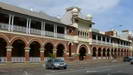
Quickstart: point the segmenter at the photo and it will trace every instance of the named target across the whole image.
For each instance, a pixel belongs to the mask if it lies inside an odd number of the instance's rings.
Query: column
[[[107,53],[107,49],[105,52],[105,58],[107,59],[108,58]]]
[[[96,50],[96,58],[98,58],[98,50]]]
[[[108,59],[111,59],[111,51],[110,49]]]
[[[12,15],[11,24],[11,31],[13,31],[14,19],[14,15]]]
[[[7,61],[7,62],[11,62],[12,61],[11,57],[13,56],[11,56],[12,52],[12,48],[14,47],[10,46],[8,46],[6,47],[7,51],[6,53]]]
[[[30,35],[31,23],[31,18],[29,18],[29,25],[28,23],[29,32],[28,32]]]
[[[56,55],[57,49],[55,47],[53,50],[53,56],[56,57]]]
[[[41,24],[41,35],[45,35],[45,22],[42,21]]]
[[[65,39],[67,35],[67,27],[65,27]]]
[[[103,37],[101,35],[101,42],[103,45]]]
[[[103,59],[103,50],[101,48],[101,59]]]
[[[8,31],[12,30],[11,29],[11,27],[12,15],[9,14],[9,22]]]
[[[54,37],[57,37],[57,25],[54,25]]]
[[[29,54],[30,48],[29,47],[25,47],[25,61],[26,63],[30,61]]]
[[[67,57],[67,50],[63,50],[64,52],[64,57]]]
[[[27,35],[29,32],[29,18],[27,18],[26,30]]]
[[[43,64],[44,60],[44,48],[42,48],[44,47],[40,48],[40,59],[42,60],[40,60]]]
[[[96,35],[96,40],[98,40],[98,35]]]

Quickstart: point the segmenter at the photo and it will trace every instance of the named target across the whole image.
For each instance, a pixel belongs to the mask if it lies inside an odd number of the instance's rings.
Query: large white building
[[[113,31],[101,33],[100,31],[92,28],[92,27],[94,23],[92,19],[92,16],[89,15],[84,17],[85,18],[81,17],[81,12],[80,14],[81,9],[77,7],[71,7],[66,9],[66,12],[64,16],[60,19],[56,18],[57,17],[52,17],[46,14],[45,13],[32,11],[21,8],[11,5],[0,2],[0,54],[1,62],[44,62],[45,59],[53,54],[55,54],[57,58],[62,58],[69,61],[80,60],[85,60],[102,59],[107,59],[107,60],[121,57],[126,56],[130,56],[131,54],[132,47],[131,45],[132,41],[130,41],[127,37],[127,39],[115,36],[113,35],[117,34]]]

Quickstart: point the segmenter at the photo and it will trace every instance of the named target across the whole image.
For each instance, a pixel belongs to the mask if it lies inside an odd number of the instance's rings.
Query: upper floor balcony
[[[0,23],[0,30],[8,31],[13,32],[17,32],[29,34],[33,35],[37,35],[50,37],[54,37],[59,38],[66,39],[66,34],[63,34],[55,32],[48,31],[36,29],[34,28],[30,28],[30,31],[28,28],[21,26],[13,25],[13,29],[9,24]]]
[[[107,46],[111,46],[117,48],[130,48],[131,50],[131,46],[128,46],[115,43],[108,42],[96,40],[92,40],[92,44],[99,45]]]

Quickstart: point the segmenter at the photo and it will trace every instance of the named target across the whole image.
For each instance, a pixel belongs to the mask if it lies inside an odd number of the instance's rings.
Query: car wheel
[[[67,67],[64,67],[64,69],[67,69]]]
[[[53,71],[55,69],[53,65],[51,68]]]

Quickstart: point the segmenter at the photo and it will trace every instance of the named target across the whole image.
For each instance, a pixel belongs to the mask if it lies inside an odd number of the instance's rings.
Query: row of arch
[[[38,39],[38,38],[27,38],[27,37],[26,38],[21,36],[14,36],[14,37],[12,37],[10,40],[6,35],[3,34],[0,34],[0,38],[4,39],[6,41],[7,45],[12,45],[14,42],[15,41],[19,39],[19,40],[22,40],[24,42],[25,46],[30,46],[30,45],[34,41],[38,42],[42,48],[44,45],[47,44],[49,41],[48,40],[42,41],[41,39]],[[58,45],[60,42],[59,43],[53,43],[53,42],[50,42],[51,44],[54,44],[54,46]],[[66,47],[65,44],[62,43]],[[57,44],[55,45],[55,44]]]
[[[12,57],[24,57],[25,55],[25,49],[26,45],[24,41],[20,39],[18,39],[14,41],[11,46],[12,46],[12,52],[11,50],[12,54],[11,52]],[[40,56],[40,52],[41,44],[40,43],[36,41],[32,41],[29,46],[29,56],[32,57],[39,57]],[[51,56],[49,55],[53,53],[54,45],[51,43],[49,42],[47,43],[43,46],[44,50],[44,56],[46,57]],[[6,57],[6,48],[8,45],[5,39],[1,38],[0,39],[0,57]],[[55,50],[56,48],[56,56],[59,57],[63,57],[64,53],[65,46],[63,46],[65,45],[60,43],[56,46]]]
[[[123,49],[117,48],[119,49],[115,48],[114,49],[112,48],[113,49],[109,48],[105,49],[107,48],[99,48],[93,47],[92,50],[93,50],[92,55],[94,57],[113,57],[116,58],[117,57],[130,56],[128,55],[129,51],[128,49]]]

